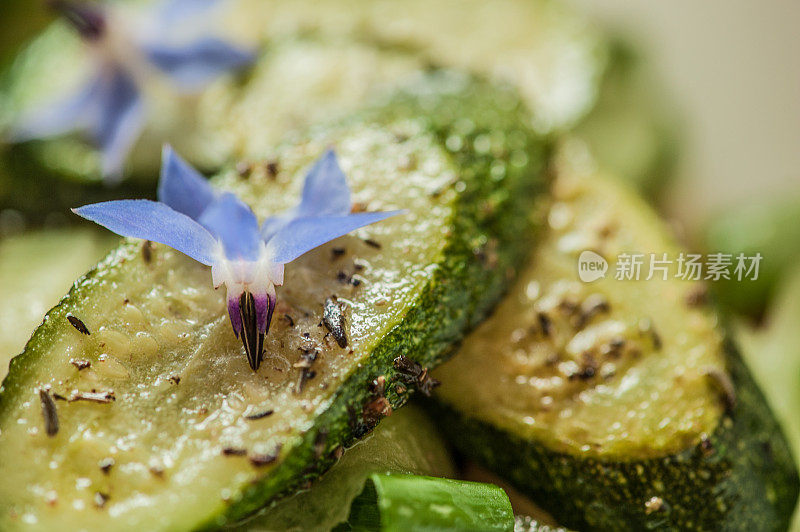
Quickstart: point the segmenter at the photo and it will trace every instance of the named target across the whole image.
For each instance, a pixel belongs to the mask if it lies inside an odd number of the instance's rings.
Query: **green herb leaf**
[[[360,531],[455,530],[461,531],[472,530],[501,530],[510,531],[514,529],[514,516],[508,495],[496,485],[432,477],[389,473],[371,475],[367,480],[363,491],[353,502],[348,520],[335,528],[337,532]]]

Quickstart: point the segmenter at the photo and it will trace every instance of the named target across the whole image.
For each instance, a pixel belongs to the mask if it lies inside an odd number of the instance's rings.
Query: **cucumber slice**
[[[444,442],[433,424],[417,406],[409,405],[381,422],[370,437],[345,451],[341,459],[309,489],[277,503],[261,511],[259,515],[235,528],[244,532],[303,532],[328,531],[347,519],[352,502],[363,488],[365,480],[373,473],[395,472],[444,477],[454,477],[454,470]]]
[[[460,354],[434,373],[444,383],[436,397],[442,404],[441,422],[461,451],[501,472],[565,526],[608,530],[677,529],[781,529],[787,525],[798,491],[798,476],[783,434],[732,344],[725,342],[716,312],[700,302],[703,289],[697,282],[674,279],[674,268],[664,281],[659,274],[647,281],[649,257],[644,260],[642,280],[615,280],[615,262],[621,253],[665,253],[674,260],[680,251],[652,210],[613,180],[561,162],[548,215],[549,228],[516,286],[492,316],[464,341]],[[579,255],[585,250],[594,250],[611,264],[604,278],[585,283],[578,279]]]
[[[48,229],[29,232],[0,240],[0,292],[3,304],[0,308],[0,378],[4,378],[11,358],[22,352],[30,335],[40,323],[45,312],[56,304],[77,277],[86,272],[104,256],[120,240],[109,233],[86,229]]]
[[[594,102],[605,61],[605,45],[597,31],[575,12],[559,2],[507,0],[456,2],[449,0],[428,0],[367,2],[346,0],[262,1],[237,0],[218,23],[220,31],[233,34],[237,40],[266,43],[258,63],[243,78],[219,80],[197,96],[182,99],[159,85],[148,87],[149,122],[130,158],[127,172],[134,183],[152,183],[157,173],[161,144],[169,142],[194,165],[214,172],[233,158],[260,157],[288,132],[358,108],[368,94],[381,90],[401,76],[432,65],[461,68],[516,85],[534,112],[530,118],[541,132],[564,128],[578,120]],[[54,24],[28,46],[5,76],[0,89],[0,131],[16,117],[72,90],[86,74],[87,58],[74,34],[62,24]],[[8,147],[2,159],[8,175],[0,179],[0,206],[13,205],[34,215],[52,197],[52,179],[97,185],[99,179],[97,154],[78,138],[71,136]],[[35,175],[39,184],[49,174],[51,183],[37,186],[28,182]]]
[[[20,356],[14,359],[0,394],[0,466],[7,472],[0,484],[0,526],[3,530],[65,528],[155,530],[212,527],[243,517],[327,470],[340,447],[365,435],[389,409],[399,407],[416,387],[427,389],[432,382],[409,369],[436,365],[467,329],[480,321],[502,292],[527,250],[518,237],[531,229],[530,208],[536,197],[546,149],[543,140],[530,129],[526,108],[514,91],[453,73],[436,73],[420,78],[376,108],[336,125],[320,128],[272,154],[279,167],[274,177],[258,165],[246,180],[232,168],[214,181],[249,201],[259,217],[285,209],[299,194],[303,173],[326,147],[334,143],[357,203],[371,210],[406,208],[409,214],[351,235],[309,253],[288,268],[265,350],[269,356],[257,373],[250,370],[227,320],[223,295],[211,289],[210,270],[162,246],[153,245],[146,262],[140,241],[123,244],[77,284],[59,306],[52,310]],[[335,297],[345,310],[349,344],[341,349],[321,325],[324,302]],[[56,400],[60,431],[50,438],[45,434],[39,392],[47,389]],[[312,367],[295,367],[307,353],[317,353]],[[81,334],[67,319],[79,318],[91,334]],[[69,359],[86,360],[92,367],[80,370]]]

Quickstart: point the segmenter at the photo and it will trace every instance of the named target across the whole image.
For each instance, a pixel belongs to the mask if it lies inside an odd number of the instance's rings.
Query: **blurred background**
[[[793,0],[773,0],[755,3],[748,0],[711,0],[697,3],[689,0],[665,2],[610,0],[579,0],[579,5],[603,22],[636,42],[648,64],[673,97],[675,113],[679,116],[684,136],[676,186],[667,199],[670,213],[692,225],[706,221],[714,211],[758,201],[772,201],[786,194],[800,196],[800,34],[800,3]]]

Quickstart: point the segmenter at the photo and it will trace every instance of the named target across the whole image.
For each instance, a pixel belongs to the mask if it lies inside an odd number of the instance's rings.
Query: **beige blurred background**
[[[800,0],[704,0],[699,2],[691,0],[575,0],[578,4],[641,45],[643,53],[673,95],[685,134],[679,181],[668,200],[669,211],[692,226],[707,218],[718,208],[780,195],[789,190],[800,196]]]

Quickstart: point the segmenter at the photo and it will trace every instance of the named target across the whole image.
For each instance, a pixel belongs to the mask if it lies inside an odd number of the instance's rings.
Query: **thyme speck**
[[[99,392],[94,391],[88,392],[74,391],[68,400],[69,402],[82,401],[101,403],[101,404],[110,403],[116,399],[113,391]]]
[[[145,263],[149,264],[152,260],[153,253],[152,242],[147,240],[142,243],[142,256]]]
[[[241,448],[225,447],[222,451],[223,456],[243,456],[247,454],[246,450]]]
[[[280,451],[281,447],[279,444],[272,453],[266,454],[253,454],[249,455],[249,459],[251,464],[257,467],[262,467],[273,463],[277,461]]]
[[[348,340],[345,328],[345,316],[341,305],[331,297],[325,300],[323,315],[323,323],[333,336],[340,348],[346,348],[348,344]]]
[[[89,360],[83,359],[70,359],[70,363],[78,369],[79,371],[91,367],[91,363]]]
[[[66,317],[70,324],[78,331],[83,334],[87,335],[91,334],[89,330],[82,320],[70,314],[69,313]]]
[[[55,403],[48,389],[43,388],[39,390],[39,397],[40,399],[46,434],[51,437],[55,436],[59,430],[59,420]]]
[[[426,396],[430,396],[434,388],[441,383],[429,375],[428,368],[424,368],[418,363],[403,355],[394,359],[393,364],[394,368],[398,371],[398,375],[408,384],[415,384],[418,390]]]
[[[263,410],[263,411],[248,415],[244,416],[246,420],[257,420],[265,418],[272,415],[275,411],[273,409]]]
[[[108,494],[101,492],[96,492],[94,496],[94,503],[97,508],[103,508],[106,504],[110,497]]]
[[[110,471],[115,464],[115,460],[109,457],[101,460],[98,464],[102,472],[107,475],[111,472]]]

